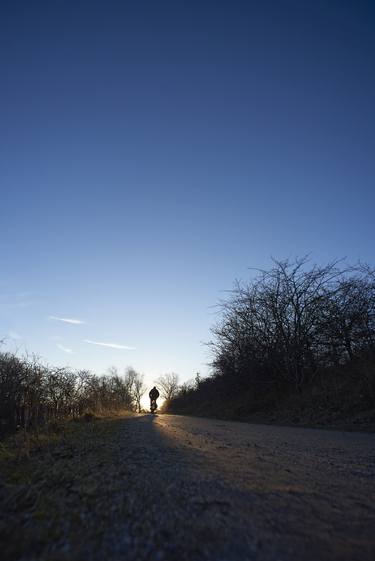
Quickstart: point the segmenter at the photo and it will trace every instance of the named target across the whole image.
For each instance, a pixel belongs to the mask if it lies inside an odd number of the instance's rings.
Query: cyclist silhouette
[[[156,387],[154,386],[149,393],[150,401],[150,409],[153,414],[156,409],[157,407],[156,399],[157,400],[160,394]]]

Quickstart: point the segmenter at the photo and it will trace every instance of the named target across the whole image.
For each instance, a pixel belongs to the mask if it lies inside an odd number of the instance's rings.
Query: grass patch
[[[121,417],[100,417],[89,415],[77,421],[50,424],[41,430],[30,433],[20,432],[0,443],[0,537],[3,558],[12,561],[25,558],[51,561],[55,559],[53,551],[57,544],[72,552],[66,557],[74,561],[74,551],[81,549],[73,544],[80,543],[83,531],[90,534],[92,539],[98,539],[100,528],[91,515],[100,509],[106,511],[105,503],[108,499],[108,483],[111,495],[117,478],[113,471],[113,436],[121,426]],[[103,479],[113,474],[114,482],[109,481],[103,486]]]

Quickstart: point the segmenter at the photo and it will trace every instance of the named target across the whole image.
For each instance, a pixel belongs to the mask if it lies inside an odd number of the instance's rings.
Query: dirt
[[[225,561],[268,560],[273,561],[330,560],[373,561],[375,557],[375,435],[361,433],[269,426],[168,415],[145,415],[109,421],[93,422],[48,449],[35,452],[25,463],[25,474],[21,476],[18,465],[13,480],[5,473],[1,493],[0,537],[6,560],[39,561],[92,560]]]

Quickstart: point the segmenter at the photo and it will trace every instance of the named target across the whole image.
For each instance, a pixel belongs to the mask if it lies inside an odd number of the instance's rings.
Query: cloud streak
[[[49,316],[49,319],[52,320],[61,322],[75,325],[79,325],[86,324],[86,322],[82,320],[73,318],[65,318],[54,316]]]
[[[111,348],[115,349],[128,350],[135,350],[135,348],[133,347],[111,342],[105,342],[95,341],[87,339],[84,339],[84,342],[93,345]]]
[[[7,335],[10,339],[15,340],[21,340],[22,338],[22,336],[18,333],[14,331],[9,331]]]
[[[63,344],[58,344],[57,347],[64,352],[68,354],[74,354],[73,350],[62,345]]]
[[[4,309],[9,309],[26,308],[32,305],[32,303],[30,300],[31,292],[22,292],[17,294],[0,294],[0,306],[6,308]]]

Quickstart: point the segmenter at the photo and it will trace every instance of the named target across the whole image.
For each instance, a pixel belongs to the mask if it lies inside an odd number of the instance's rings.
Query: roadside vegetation
[[[82,549],[87,543],[94,547],[100,545],[110,517],[125,516],[123,502],[112,500],[122,492],[123,480],[120,476],[121,462],[114,461],[115,451],[113,441],[121,426],[125,412],[119,411],[118,417],[88,415],[74,420],[60,420],[29,431],[18,431],[4,438],[0,444],[0,537],[3,558],[9,561],[20,559],[78,560],[86,557]]]
[[[306,257],[292,261],[275,261],[270,271],[258,270],[250,282],[236,282],[235,287],[227,299],[219,303],[220,320],[212,328],[213,338],[210,344],[213,356],[211,376],[202,380],[198,374],[194,381],[183,385],[168,406],[168,412],[246,419],[258,419],[262,421],[325,425],[340,423],[366,428],[375,427],[375,271],[365,264],[343,267],[339,261],[323,266],[311,265]]]
[[[81,559],[86,557],[86,542],[93,548],[100,545],[110,525],[108,519],[127,517],[123,501],[113,501],[123,492],[122,463],[118,461],[115,441],[118,437],[124,418],[141,409],[140,400],[146,388],[141,374],[129,367],[122,375],[113,367],[104,376],[97,376],[88,371],[74,371],[67,368],[55,368],[44,365],[33,357],[21,358],[8,353],[0,353],[0,539],[4,559]]]
[[[68,368],[57,368],[43,364],[34,357],[25,357],[21,358],[9,353],[0,353],[0,436],[19,430],[30,431],[52,423],[88,416],[110,414],[125,410],[130,411],[141,411],[140,400],[146,388],[141,374],[129,367],[122,376],[113,366],[106,375],[98,376],[86,370],[75,371]]]

